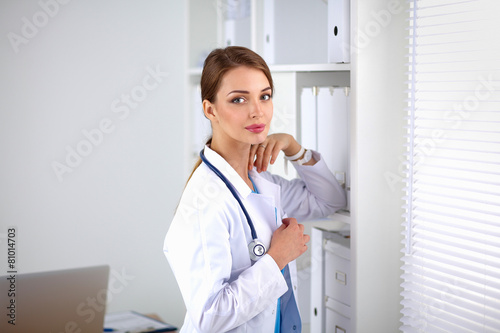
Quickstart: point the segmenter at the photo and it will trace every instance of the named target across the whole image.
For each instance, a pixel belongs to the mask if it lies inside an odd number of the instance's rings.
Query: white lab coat
[[[257,262],[252,262],[249,257],[248,244],[252,239],[250,229],[244,214],[238,203],[219,177],[202,163],[194,173],[184,191],[175,215],[165,239],[164,251],[178,283],[188,311],[181,332],[274,332],[278,298],[287,291],[287,284],[275,261],[267,254]],[[300,178],[290,181],[266,172],[260,174],[253,170],[249,173],[259,193],[253,193],[248,186],[222,157],[208,147],[204,148],[205,157],[226,176],[236,189],[254,224],[259,239],[269,248],[272,234],[281,225],[283,216],[293,217],[300,221],[329,215],[346,205],[345,193],[318,153],[312,152],[318,162],[313,166],[301,166],[294,164]],[[290,265],[292,284],[296,290],[297,282],[295,262]]]

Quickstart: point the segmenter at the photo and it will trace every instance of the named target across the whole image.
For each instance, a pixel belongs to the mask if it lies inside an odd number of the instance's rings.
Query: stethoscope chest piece
[[[256,261],[263,257],[266,253],[266,249],[264,245],[261,241],[257,239],[253,239],[248,245],[249,252],[251,260]]]
[[[252,221],[246,209],[241,200],[238,196],[236,190],[229,180],[213,165],[208,161],[204,155],[204,151],[202,149],[200,152],[200,157],[205,164],[225,183],[227,187],[230,191],[239,204],[247,220],[247,222],[251,231],[252,239],[248,246],[250,257],[253,261],[256,261],[264,256],[267,252],[266,248],[262,242],[257,238],[257,234]]]

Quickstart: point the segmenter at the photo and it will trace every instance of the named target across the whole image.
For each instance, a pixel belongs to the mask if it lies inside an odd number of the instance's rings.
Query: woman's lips
[[[256,124],[245,127],[245,128],[251,132],[255,133],[259,133],[263,131],[265,131],[264,130],[266,126],[265,124]]]

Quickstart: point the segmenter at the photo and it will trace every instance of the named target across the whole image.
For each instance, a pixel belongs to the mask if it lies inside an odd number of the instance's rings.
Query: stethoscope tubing
[[[203,162],[223,181],[232,194],[239,204],[246,218],[251,231],[252,238],[257,241],[257,234],[250,216],[240,198],[236,190],[230,181],[212,164],[207,159],[204,154],[203,148],[200,152],[200,157]]]

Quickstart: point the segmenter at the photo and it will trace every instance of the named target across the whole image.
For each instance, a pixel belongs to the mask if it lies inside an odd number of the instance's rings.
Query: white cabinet
[[[349,233],[336,232],[319,228],[312,228],[312,245],[311,267],[312,276],[311,283],[311,332],[338,332],[344,333],[351,332],[351,289],[352,285],[350,243]]]

